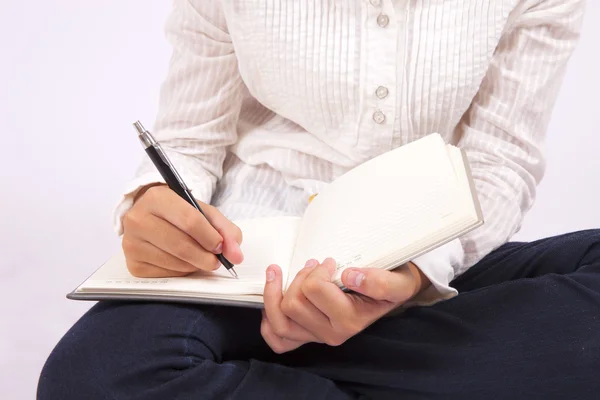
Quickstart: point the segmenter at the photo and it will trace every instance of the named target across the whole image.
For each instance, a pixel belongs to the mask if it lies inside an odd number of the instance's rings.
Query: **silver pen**
[[[170,161],[158,142],[154,138],[143,126],[138,120],[133,124],[138,134],[139,139],[143,146],[147,154],[169,187],[181,197],[200,212],[206,219],[206,215],[192,195],[185,183]],[[221,263],[230,273],[233,277],[238,278],[234,265],[221,254],[216,255]]]

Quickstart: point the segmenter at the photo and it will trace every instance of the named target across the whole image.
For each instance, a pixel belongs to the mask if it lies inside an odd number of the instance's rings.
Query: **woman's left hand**
[[[282,293],[282,274],[278,265],[271,265],[267,270],[267,281],[264,292],[264,307],[260,333],[275,353],[285,353],[310,342],[324,343],[331,346],[338,346],[411,298],[430,283],[415,265],[411,263],[391,271],[376,269],[364,269],[348,268],[342,275],[343,284],[356,293],[345,293],[331,281],[336,265],[335,260],[327,259],[320,265],[315,259],[308,261],[304,269],[299,272],[284,295]]]

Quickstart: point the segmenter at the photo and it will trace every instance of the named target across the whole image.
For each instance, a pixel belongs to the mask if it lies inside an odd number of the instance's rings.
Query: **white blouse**
[[[507,241],[519,228],[525,213],[530,209],[545,168],[544,141],[546,129],[568,60],[578,40],[585,0],[176,0],[165,30],[174,49],[169,72],[162,88],[159,112],[153,131],[198,199],[216,205],[230,219],[284,215],[302,215],[310,196],[341,174],[371,158],[436,131],[467,152],[486,221],[482,227],[413,261],[434,283],[417,301],[429,303],[456,295],[449,283],[488,253]],[[162,180],[151,163],[144,161],[116,210],[117,231],[122,232],[121,218],[131,205],[133,196],[141,186]]]

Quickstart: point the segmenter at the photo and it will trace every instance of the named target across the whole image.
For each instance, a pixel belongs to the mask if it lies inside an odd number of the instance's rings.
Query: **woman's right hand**
[[[138,195],[131,209],[124,215],[122,244],[129,271],[136,277],[161,277],[184,276],[199,270],[210,271],[218,269],[220,264],[215,255],[221,253],[234,264],[242,263],[243,256],[239,246],[242,241],[242,232],[238,227],[226,218],[215,207],[198,202],[207,218],[175,193],[167,186],[163,184],[151,186]]]

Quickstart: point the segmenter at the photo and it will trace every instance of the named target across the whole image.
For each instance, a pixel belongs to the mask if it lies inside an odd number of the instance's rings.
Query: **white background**
[[[170,50],[164,39],[163,26],[171,2],[154,0],[56,1],[1,1],[0,12],[0,311],[0,397],[7,399],[33,399],[40,367],[56,342],[90,304],[65,300],[65,295],[120,246],[112,228],[111,214],[125,182],[130,178],[143,153],[130,124],[138,118],[151,127],[156,109],[159,86],[165,74]],[[600,59],[598,53],[600,3],[590,0],[582,40],[572,60],[548,134],[548,170],[540,189],[537,203],[528,216],[518,239],[530,239],[580,229],[600,227],[600,156],[600,139],[597,127]]]

